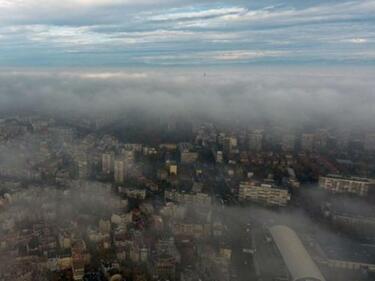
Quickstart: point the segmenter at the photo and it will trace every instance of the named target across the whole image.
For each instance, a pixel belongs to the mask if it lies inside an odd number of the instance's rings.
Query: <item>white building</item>
[[[265,204],[271,206],[286,206],[291,197],[287,189],[284,189],[280,187],[276,187],[269,184],[260,184],[255,182],[249,181],[240,183],[239,191],[239,201],[251,201]]]
[[[375,180],[366,178],[352,177],[346,177],[338,175],[332,175],[322,176],[319,179],[319,186],[330,192],[335,193],[347,193],[356,194],[362,196],[366,196],[371,188],[375,188]]]

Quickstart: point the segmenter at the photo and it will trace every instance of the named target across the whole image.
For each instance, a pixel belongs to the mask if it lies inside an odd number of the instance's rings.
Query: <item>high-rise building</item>
[[[281,147],[283,151],[293,151],[295,148],[295,136],[296,135],[289,133],[282,136],[281,144]]]
[[[226,153],[230,153],[237,148],[237,144],[238,144],[237,138],[233,136],[229,136],[224,139],[224,149]]]
[[[366,151],[375,151],[375,133],[370,133],[365,136],[364,147]]]
[[[301,139],[301,149],[304,151],[312,152],[314,148],[314,141],[315,135],[313,134],[307,133],[303,133]]]
[[[125,164],[123,160],[116,160],[114,163],[114,178],[116,183],[123,183],[125,178]]]
[[[249,134],[248,137],[248,141],[249,149],[253,151],[261,151],[263,147],[264,132],[261,130],[255,130]]]
[[[221,151],[216,151],[215,159],[217,163],[222,163],[223,161],[223,152]]]
[[[135,152],[134,150],[130,150],[126,149],[127,150],[123,150],[122,155],[123,153],[123,159],[124,159],[126,163],[133,163],[135,159]]]
[[[325,149],[327,146],[328,145],[329,133],[327,129],[320,129],[316,132],[315,136],[314,143],[315,148],[320,149]]]
[[[78,177],[81,179],[87,179],[89,175],[89,165],[87,160],[79,160],[77,164],[78,164]]]
[[[114,166],[113,168],[114,157],[113,153],[104,153],[102,156],[102,172],[106,174],[109,174],[114,171],[113,170]]]

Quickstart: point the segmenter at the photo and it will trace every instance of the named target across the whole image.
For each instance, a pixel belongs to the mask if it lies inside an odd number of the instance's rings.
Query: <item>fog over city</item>
[[[375,72],[370,69],[344,69],[296,68],[288,69],[234,69],[212,70],[163,70],[133,71],[111,70],[98,71],[86,70],[17,70],[0,72],[0,103],[1,111],[18,110],[22,112],[32,110],[39,113],[55,112],[62,114],[77,113],[88,116],[126,114],[130,111],[137,112],[142,115],[159,116],[171,115],[202,116],[217,120],[224,120],[250,122],[254,120],[295,127],[311,124],[324,124],[329,126],[362,127],[374,127],[375,111],[375,82],[372,78]]]
[[[375,0],[62,0],[0,0],[0,281],[375,281]]]

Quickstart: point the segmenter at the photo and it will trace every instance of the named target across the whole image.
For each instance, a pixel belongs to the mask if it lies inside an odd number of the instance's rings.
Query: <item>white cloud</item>
[[[185,60],[231,62],[254,60],[258,58],[275,58],[295,53],[289,58],[309,61],[329,58],[336,61],[346,60],[348,52],[357,53],[369,42],[374,42],[375,34],[372,30],[370,18],[375,12],[375,1],[354,1],[328,2],[318,1],[314,4],[294,6],[286,1],[281,5],[253,8],[249,1],[199,0],[191,0],[54,0],[0,0],[0,53],[4,50],[15,57],[20,54],[32,61],[33,57],[27,57],[29,48],[43,56],[43,50],[51,50],[51,53],[69,54],[69,57],[85,53],[84,57],[104,53],[103,59],[111,58],[111,51],[116,55],[122,53],[132,61],[161,61],[163,57],[170,64],[174,57]],[[338,50],[337,45],[350,42],[345,47]],[[0,63],[8,60],[0,57]],[[13,46],[19,49],[13,52]]]
[[[214,52],[211,54],[211,58],[217,60],[229,61],[244,60],[249,60],[258,58],[271,57],[276,57],[283,56],[287,55],[287,52],[279,51],[254,51],[238,50],[240,51],[219,52]]]
[[[63,0],[65,1],[48,0],[0,0],[0,7],[15,9],[16,8],[27,8],[46,7],[51,9],[64,7],[65,8],[69,7],[96,6],[122,5],[127,5],[139,3],[139,4],[146,3],[152,3],[152,0],[140,0],[136,1],[132,0]]]
[[[79,77],[85,79],[104,79],[102,80],[111,79],[144,79],[148,77],[148,73],[138,73],[118,72],[89,72],[85,73],[63,73],[66,75],[75,77]]]
[[[347,42],[359,44],[367,43],[368,41],[367,39],[363,38],[354,38],[347,40]]]
[[[362,17],[367,14],[375,13],[375,0],[371,5],[370,1],[351,1],[332,4],[323,4],[319,3],[314,6],[297,9],[290,6],[283,7],[275,6],[270,6],[258,9],[252,9],[244,7],[236,7],[217,9],[212,9],[201,11],[179,11],[171,10],[164,13],[153,16],[148,19],[152,20],[177,21],[184,19],[185,23],[181,23],[181,25],[192,26],[197,25],[196,21],[199,19],[199,26],[204,27],[223,27],[229,25],[235,26],[239,24],[263,24],[271,26],[281,24],[291,24],[306,23],[339,20],[347,20],[355,18]]]
[[[96,47],[101,45],[120,46],[131,46],[136,44],[166,42],[180,42],[196,40],[216,42],[229,42],[232,40],[239,40],[243,35],[242,33],[232,32],[219,32],[209,31],[204,33],[195,31],[175,30],[167,30],[163,29],[137,32],[131,32],[121,31],[108,33],[96,32],[94,27],[88,26],[62,26],[40,25],[15,25],[2,28],[0,28],[0,33],[9,35],[16,34],[23,34],[23,36],[32,42],[58,45],[68,47]]]
[[[239,63],[257,59],[259,58],[276,57],[284,57],[289,55],[289,52],[285,51],[269,50],[235,50],[231,51],[210,51],[198,52],[182,54],[168,55],[146,56],[142,56],[137,59],[143,62],[152,64],[156,63],[157,64],[173,65],[184,64],[194,64],[224,62],[235,62]]]
[[[190,11],[170,13],[152,16],[148,18],[149,20],[156,21],[179,20],[193,20],[199,18],[205,18],[222,16],[241,13],[247,12],[245,8],[237,7],[232,7],[230,8],[221,8],[204,10],[196,11]]]

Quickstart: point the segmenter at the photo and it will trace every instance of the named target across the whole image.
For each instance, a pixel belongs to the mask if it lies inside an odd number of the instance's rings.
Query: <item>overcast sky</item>
[[[287,0],[234,0],[228,1],[210,0],[51,0],[0,0],[0,66],[142,66],[173,66],[259,64],[338,64],[375,65],[375,0],[340,1],[328,0]]]

